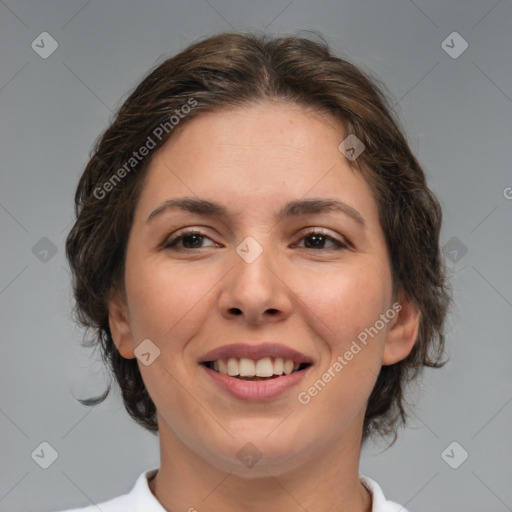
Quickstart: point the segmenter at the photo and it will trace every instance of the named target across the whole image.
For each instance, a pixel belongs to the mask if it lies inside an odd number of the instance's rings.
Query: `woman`
[[[75,199],[77,219],[65,246],[72,271],[78,321],[96,331],[98,344],[120,387],[127,412],[142,426],[160,437],[161,465],[142,473],[130,493],[97,505],[103,511],[307,511],[387,512],[405,509],[387,500],[377,482],[358,473],[362,443],[374,435],[393,436],[406,419],[404,388],[425,367],[441,367],[444,344],[443,325],[450,301],[439,246],[441,210],[379,87],[355,66],[333,55],[327,46],[302,38],[229,33],[199,41],[154,69],[131,94],[99,141],[78,185]]]

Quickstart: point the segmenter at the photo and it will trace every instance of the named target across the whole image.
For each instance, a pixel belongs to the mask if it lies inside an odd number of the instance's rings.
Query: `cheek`
[[[315,328],[326,346],[329,359],[322,359],[319,371],[300,389],[303,393],[299,401],[303,407],[309,408],[313,416],[325,414],[328,409],[333,416],[333,435],[336,430],[346,425],[364,408],[378,376],[387,328],[380,329],[377,333],[372,328],[389,306],[390,292],[390,278],[383,268],[374,262],[366,261],[367,264],[351,265],[332,273],[321,280],[315,279],[316,287],[309,281],[301,292],[315,322]]]
[[[169,261],[159,257],[158,261],[138,260],[133,256],[131,261],[127,260],[127,293],[130,298],[130,313],[132,337],[135,345],[146,339],[150,339],[160,350],[159,356],[149,365],[137,364],[146,387],[159,412],[167,416],[166,421],[185,432],[191,426],[181,425],[182,419],[195,417],[199,423],[202,417],[198,406],[183,389],[191,389],[188,372],[190,360],[186,358],[187,343],[196,336],[205,320],[205,315],[213,308],[212,295],[208,293],[219,279],[213,272],[195,271],[192,263],[172,266]],[[181,411],[180,415],[174,416],[171,411]]]
[[[317,324],[322,327],[322,338],[328,342],[332,351],[341,352],[362,331],[374,323],[389,305],[390,293],[390,285],[388,276],[381,266],[368,258],[360,263],[341,266],[327,273],[303,273],[294,280],[297,285],[298,294],[305,305],[310,310],[312,318],[317,318]]]
[[[135,335],[156,339],[166,344],[169,339],[173,339],[173,346],[178,347],[180,338],[186,338],[186,332],[190,331],[202,321],[201,311],[208,299],[207,295],[217,281],[213,272],[193,271],[193,263],[171,266],[169,262],[161,261],[151,262],[149,261],[143,265],[137,265],[136,272],[131,271],[127,261],[127,292],[130,299],[130,305],[132,324],[132,330]]]

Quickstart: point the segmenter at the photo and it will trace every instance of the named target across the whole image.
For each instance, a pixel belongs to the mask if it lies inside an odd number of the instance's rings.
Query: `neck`
[[[242,509],[248,512],[283,512],[301,509],[310,512],[371,512],[372,504],[371,495],[359,481],[360,434],[359,425],[346,432],[344,438],[335,445],[326,444],[323,451],[301,455],[302,461],[293,464],[286,462],[288,470],[283,470],[283,465],[260,467],[257,476],[248,478],[229,471],[223,471],[184,445],[159,419],[161,459],[160,469],[150,484],[150,489],[167,512],[175,512],[179,510],[209,512],[221,510],[225,512],[237,512]]]

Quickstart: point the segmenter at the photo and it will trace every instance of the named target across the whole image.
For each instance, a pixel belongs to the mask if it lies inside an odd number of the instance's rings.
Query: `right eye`
[[[191,250],[195,249],[200,248],[201,242],[205,239],[210,239],[207,235],[200,231],[196,230],[188,230],[190,231],[185,231],[173,236],[167,241],[163,247],[165,249],[171,249],[175,248],[179,250]],[[184,246],[179,246],[180,242],[182,242]]]

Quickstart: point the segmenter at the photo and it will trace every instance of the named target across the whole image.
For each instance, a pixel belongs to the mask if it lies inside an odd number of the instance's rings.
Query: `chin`
[[[300,454],[304,454],[304,450],[293,441],[293,436],[287,436],[276,431],[268,435],[271,430],[258,430],[252,435],[253,430],[248,429],[245,435],[238,435],[227,444],[231,446],[223,446],[222,453],[217,452],[217,456],[212,464],[220,470],[228,472],[243,478],[251,479],[256,478],[267,478],[271,475],[276,476],[287,473],[303,465],[305,461],[301,459]]]

